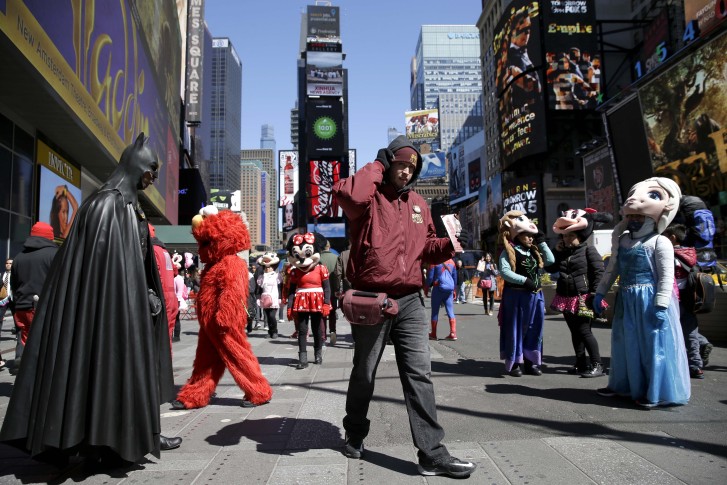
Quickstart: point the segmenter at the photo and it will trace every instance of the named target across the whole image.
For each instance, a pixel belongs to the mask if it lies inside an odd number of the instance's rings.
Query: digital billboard
[[[720,194],[727,186],[727,93],[727,81],[725,77],[725,66],[727,62],[727,34],[723,34],[682,59],[668,70],[639,90],[640,101],[653,170],[656,175],[672,178],[679,184],[684,194],[696,195],[714,204],[718,202]]]
[[[497,231],[500,217],[504,214],[503,208],[502,189],[502,177],[499,171],[496,175],[480,188],[479,193],[479,205],[480,225],[481,231]]]
[[[662,9],[660,13],[643,29],[643,42],[640,53],[634,63],[634,74],[637,79],[657,68],[673,54],[673,50],[670,31],[668,9]]]
[[[178,175],[178,158],[169,158],[168,153],[178,151],[179,115],[180,107],[178,100],[180,89],[181,42],[174,4],[131,0],[103,3],[103,8],[74,9],[70,2],[49,2],[45,0],[0,2],[6,10],[0,16],[0,30],[45,81],[58,99],[65,103],[77,121],[117,161],[122,152],[143,131],[149,138],[149,145],[161,161],[158,181],[144,192],[146,198],[174,225],[177,221],[177,189],[169,191],[168,179]],[[153,27],[148,12],[156,8]],[[159,59],[166,59],[163,63],[155,62]]]
[[[687,26],[687,32],[684,36],[688,35],[691,27],[693,35],[703,35],[712,30],[727,18],[727,6],[723,0],[684,0],[685,23]],[[694,27],[692,22],[696,23],[696,29]],[[698,30],[698,32],[693,31]]]
[[[291,201],[283,206],[283,218],[282,227],[283,231],[288,232],[294,230],[297,226],[297,206],[295,202]]]
[[[493,47],[497,59],[496,68],[496,79],[498,115],[500,127],[500,143],[503,170],[516,161],[526,156],[545,151],[547,147],[545,128],[545,115],[544,92],[542,74],[542,53],[540,39],[540,8],[538,2],[519,0],[512,2],[501,18],[495,31]]]
[[[342,163],[337,160],[309,160],[309,179],[307,185],[308,213],[313,219],[328,218],[338,218],[343,216],[343,211],[338,205],[333,196],[333,185],[342,178]]]
[[[421,155],[423,160],[422,169],[418,177],[418,180],[428,180],[446,177],[446,154],[441,151],[437,152],[423,153]]]
[[[40,184],[38,198],[38,215],[37,220],[48,223],[53,229],[55,242],[62,242],[68,235],[82,200],[81,181],[81,170],[43,142],[38,139],[37,146],[36,160],[40,168]]]
[[[278,168],[279,180],[279,191],[280,197],[279,206],[284,207],[293,204],[298,190],[298,172],[299,168],[298,163],[298,155],[297,151],[289,151],[279,151],[279,164]]]
[[[617,219],[618,219],[619,207],[616,181],[614,177],[614,168],[610,148],[606,145],[587,154],[583,158],[585,188],[586,196],[586,206],[597,210],[601,212],[608,212],[614,216],[612,223],[603,225],[601,229],[609,229],[614,227]]]
[[[531,177],[526,177],[515,179],[503,184],[503,214],[512,210],[517,210],[522,212],[538,226],[543,232],[547,232],[545,226],[544,216],[543,193],[540,173]]]
[[[427,143],[431,143],[439,139],[439,118],[438,109],[429,109],[427,110],[409,111],[405,113],[405,132],[407,139],[416,144]]]
[[[307,151],[309,156],[316,157],[341,157],[344,153],[344,139],[342,127],[343,119],[342,102],[337,98],[309,98],[306,102],[306,118],[312,120],[307,130]]]
[[[598,37],[596,23],[595,0],[545,0],[541,2],[546,53],[546,77],[548,96],[548,105],[551,109],[564,110],[593,109],[602,101],[601,92],[601,77],[602,67],[598,47]]]
[[[332,6],[307,5],[307,39],[312,41],[326,39],[340,39],[340,8]]]
[[[501,95],[514,81],[518,80],[518,84],[528,91],[540,90],[540,80],[527,74],[542,66],[542,53],[539,2],[530,0],[513,0],[505,11],[496,27],[492,45],[496,61],[495,78],[497,94]]]
[[[308,96],[343,96],[343,68],[342,64],[343,56],[341,52],[306,52],[306,91]]]

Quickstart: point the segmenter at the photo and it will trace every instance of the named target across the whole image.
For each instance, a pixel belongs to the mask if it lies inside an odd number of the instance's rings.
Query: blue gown
[[[619,248],[617,263],[620,277],[620,287],[616,301],[614,318],[612,324],[612,353],[608,387],[617,394],[659,405],[674,404],[686,404],[690,397],[690,379],[685,347],[679,318],[678,295],[674,289],[667,310],[668,318],[663,326],[659,327],[656,320],[654,303],[657,279],[654,264],[654,248],[640,244],[632,248]]]

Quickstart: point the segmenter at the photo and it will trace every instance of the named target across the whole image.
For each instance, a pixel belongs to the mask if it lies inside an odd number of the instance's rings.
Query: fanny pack
[[[386,293],[369,292],[350,289],[345,292],[342,303],[342,310],[345,317],[351,324],[364,325],[376,325],[381,324],[388,318],[392,318],[398,314],[398,304],[396,300],[390,299]]]

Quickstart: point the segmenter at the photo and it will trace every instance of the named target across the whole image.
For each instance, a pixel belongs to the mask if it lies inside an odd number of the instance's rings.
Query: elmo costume
[[[245,304],[248,298],[247,264],[236,254],[251,247],[249,233],[240,216],[230,211],[219,211],[211,205],[202,209],[192,222],[192,233],[198,243],[200,260],[206,265],[201,277],[200,288],[197,298],[197,309],[200,326],[198,341],[192,376],[179,392],[177,399],[172,405],[175,410],[206,407],[226,367],[245,395],[242,407],[251,407],[267,403],[271,399],[272,389],[262,373],[257,359],[248,343],[245,331],[247,320]]]

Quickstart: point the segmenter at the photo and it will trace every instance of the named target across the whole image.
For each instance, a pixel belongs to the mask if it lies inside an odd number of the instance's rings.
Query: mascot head
[[[609,223],[613,220],[613,216],[609,213],[603,212],[599,212],[591,208],[583,209],[571,209],[564,211],[561,217],[557,219],[553,225],[553,231],[557,234],[575,233],[581,243],[586,241],[591,235],[594,229],[600,225]]]
[[[260,263],[267,268],[273,267],[277,266],[280,260],[276,253],[271,252],[267,252],[262,255],[260,259]]]
[[[226,256],[235,255],[244,250],[249,250],[251,246],[249,233],[246,225],[240,215],[227,210],[219,211],[213,206],[208,206],[201,209],[199,214],[192,219],[192,233],[198,243],[200,260],[207,264],[213,264]]]
[[[657,233],[661,234],[674,218],[679,210],[681,191],[678,185],[673,180],[662,177],[653,177],[642,181],[631,187],[621,210],[622,214],[627,220],[629,215],[643,216],[654,221]]]
[[[302,272],[307,272],[313,269],[320,261],[320,253],[324,248],[327,241],[325,237],[318,233],[308,233],[303,234],[299,233],[291,236],[286,246],[288,253],[288,259],[291,264]]]
[[[522,211],[512,210],[506,213],[499,221],[498,227],[499,231],[499,241],[504,247],[513,268],[516,266],[516,258],[514,250],[510,242],[516,242],[519,235],[523,234],[534,235],[538,233],[537,227]],[[543,267],[543,260],[536,246],[531,247],[538,260],[539,267]]]

